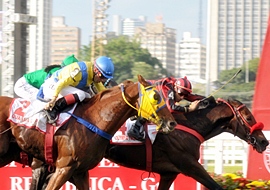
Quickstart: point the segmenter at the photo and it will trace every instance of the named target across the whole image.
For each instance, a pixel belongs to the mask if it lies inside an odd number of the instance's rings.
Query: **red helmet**
[[[175,83],[174,85],[175,87],[175,91],[176,89],[177,93],[181,93],[188,94],[192,93],[192,86],[190,82],[187,78],[186,76],[183,78],[178,78]]]

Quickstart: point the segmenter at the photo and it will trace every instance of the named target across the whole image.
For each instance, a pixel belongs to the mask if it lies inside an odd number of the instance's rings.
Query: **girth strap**
[[[55,126],[51,124],[47,123],[46,126],[45,143],[45,160],[46,162],[49,166],[49,170],[53,169],[53,161],[54,163],[53,156],[53,144],[54,140],[53,140],[55,128]]]
[[[145,138],[146,154],[146,171],[151,172],[152,170],[152,144],[148,134],[148,124],[146,123],[144,124]]]

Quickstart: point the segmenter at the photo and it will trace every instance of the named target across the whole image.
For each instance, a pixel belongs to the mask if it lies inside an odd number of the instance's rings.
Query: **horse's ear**
[[[138,75],[138,81],[144,86],[149,86],[149,83],[140,75]]]

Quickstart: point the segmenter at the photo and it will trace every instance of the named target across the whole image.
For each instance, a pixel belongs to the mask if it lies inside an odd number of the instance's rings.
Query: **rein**
[[[201,144],[204,142],[204,137],[196,131],[192,129],[182,125],[178,124],[177,125],[175,128],[176,129],[184,131],[188,133],[189,133],[194,136],[199,140]]]
[[[241,113],[240,110],[241,109],[246,107],[245,104],[243,104],[236,108],[231,106],[228,102],[223,99],[219,98],[217,100],[218,102],[222,102],[226,104],[231,110],[236,118],[240,120],[242,124],[243,125],[247,126],[250,130],[250,134],[251,134],[256,130],[262,130],[264,127],[263,123],[259,122],[257,122],[253,125],[252,126],[249,124]]]
[[[10,127],[7,129],[1,132],[0,131],[0,135],[4,134],[5,133],[13,128],[13,127],[14,126]]]
[[[124,100],[126,103],[127,104],[138,112],[138,116],[140,116],[146,119],[151,122],[155,123],[157,126],[156,130],[158,131],[160,129],[161,125],[161,121],[159,117],[156,113],[161,109],[166,106],[166,105],[163,99],[159,102],[158,101],[158,105],[154,106],[151,103],[149,96],[147,96],[147,92],[150,91],[155,91],[155,87],[153,86],[144,87],[144,86],[139,83],[138,82],[139,95],[140,95],[139,109],[138,109],[128,102],[128,101],[125,96],[124,89],[124,85],[120,83],[120,87],[122,92],[122,96]]]

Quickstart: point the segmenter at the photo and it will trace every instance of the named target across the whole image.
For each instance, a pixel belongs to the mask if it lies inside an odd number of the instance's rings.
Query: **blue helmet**
[[[101,56],[95,60],[95,64],[96,68],[100,71],[103,76],[107,78],[113,78],[114,70],[114,63],[113,63],[111,58],[105,56]]]

